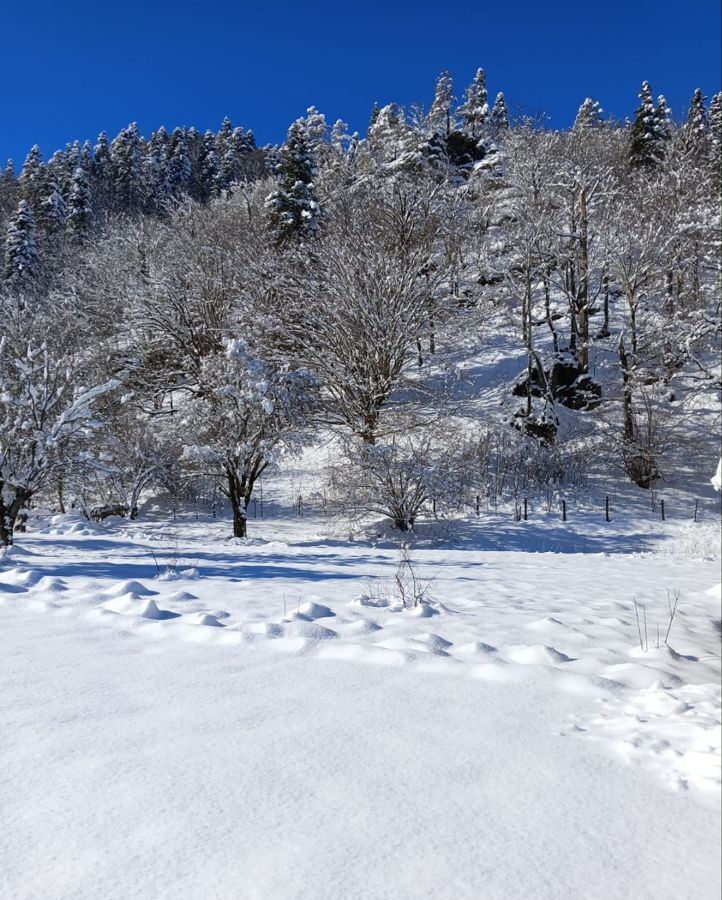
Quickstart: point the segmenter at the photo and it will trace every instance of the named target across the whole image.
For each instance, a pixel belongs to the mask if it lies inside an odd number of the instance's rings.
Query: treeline
[[[530,120],[510,121],[502,93],[489,105],[482,69],[457,104],[449,74],[441,74],[429,110],[375,106],[363,137],[312,109],[291,125],[284,145],[258,149],[252,133],[225,121],[217,133],[160,129],[145,140],[134,125],[92,146],[74,143],[45,162],[34,146],[17,176],[10,164],[0,179],[0,227],[4,232],[0,305],[0,544],[10,545],[18,514],[40,496],[63,510],[67,503],[134,514],[145,488],[164,489],[181,498],[221,484],[234,512],[234,535],[245,536],[246,511],[259,477],[279,456],[312,440],[320,427],[337,431],[340,460],[330,475],[339,509],[380,512],[406,531],[431,498],[444,497],[449,507],[498,488],[501,467],[519,457],[512,483],[560,484],[583,469],[582,460],[605,455],[643,488],[663,477],[678,435],[720,391],[715,355],[719,332],[722,94],[708,102],[696,90],[684,122],[675,123],[663,97],[655,101],[646,82],[632,123],[605,121],[597,101],[585,99],[569,131],[552,131]],[[453,354],[466,345],[491,345],[501,329],[515,334],[527,371],[508,391],[506,421],[471,422],[453,401]],[[504,454],[489,454],[491,445],[507,446]]]

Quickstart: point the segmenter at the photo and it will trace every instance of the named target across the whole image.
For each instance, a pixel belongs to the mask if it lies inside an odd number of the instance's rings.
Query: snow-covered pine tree
[[[496,97],[491,113],[490,122],[492,133],[497,136],[505,131],[509,129],[509,116],[503,92],[499,92]]]
[[[19,180],[22,196],[35,208],[42,200],[45,194],[46,184],[46,173],[39,145],[34,145],[27,155],[20,173]]]
[[[48,193],[40,203],[38,207],[37,223],[47,233],[55,233],[61,231],[65,226],[67,214],[66,203],[57,181],[53,178],[49,179],[47,189]]]
[[[688,152],[696,156],[704,154],[707,148],[709,133],[708,117],[704,97],[700,88],[696,88],[690,103],[687,120],[684,126],[684,143]]]
[[[666,150],[666,143],[672,138],[673,128],[672,112],[668,104],[664,95],[659,95],[655,109],[655,115],[657,122],[658,131],[662,141],[661,149],[664,156]]]
[[[378,101],[374,101],[371,111],[369,119],[369,123],[367,133],[371,130],[376,123],[380,112],[380,107]]]
[[[476,73],[473,82],[466,88],[464,102],[457,112],[462,116],[465,133],[476,139],[481,137],[489,116],[488,95],[484,70],[479,68]]]
[[[179,127],[173,130],[169,144],[168,175],[168,182],[171,193],[177,197],[188,193],[191,184],[192,170],[188,149],[187,133]]]
[[[151,134],[143,161],[143,185],[142,192],[146,211],[158,214],[166,210],[170,192],[170,181],[168,151],[169,138],[166,129],[162,126]]]
[[[79,242],[83,240],[89,231],[92,220],[92,207],[90,187],[88,181],[88,177],[83,167],[79,166],[74,173],[68,200],[67,223],[68,234],[75,240]]]
[[[220,166],[216,146],[216,139],[213,131],[207,130],[203,136],[199,160],[199,199],[204,202],[219,193],[219,182]]]
[[[446,70],[441,73],[436,82],[434,98],[426,120],[427,126],[432,134],[436,134],[448,136],[453,128],[452,118],[453,90],[452,76]]]
[[[651,88],[649,82],[643,81],[639,96],[640,102],[629,130],[629,158],[632,168],[653,168],[660,163],[664,155],[664,127],[662,119],[666,110],[655,108]]]
[[[705,99],[700,88],[696,88],[690,103],[687,120],[687,129],[694,134],[698,134],[706,132],[708,124],[707,121],[707,112],[705,106]]]
[[[601,126],[603,122],[601,115],[603,111],[598,102],[592,98],[587,97],[580,106],[577,113],[573,127],[577,131],[585,129],[596,128]]]
[[[110,180],[111,162],[110,147],[107,135],[104,131],[99,134],[94,150],[92,161],[91,172],[94,178],[100,180]]]
[[[36,239],[36,224],[30,205],[24,198],[19,204],[15,214],[10,221],[6,234],[3,277],[6,285],[12,289],[22,289],[32,282],[37,273],[37,259],[38,255]]]
[[[142,162],[143,158],[141,142],[137,123],[132,123],[127,128],[122,130],[113,141],[110,148],[111,164],[111,173],[114,203],[117,209],[124,212],[134,212],[138,210],[141,204],[142,196]]]
[[[277,245],[281,246],[293,240],[304,241],[314,237],[318,232],[321,216],[321,210],[314,191],[313,179],[316,171],[316,162],[306,137],[306,121],[298,118],[289,128],[287,139],[279,153],[278,175],[281,187],[266,198],[266,207],[270,211],[271,227]]]
[[[348,145],[350,138],[348,131],[349,125],[341,119],[337,119],[334,123],[331,130],[331,145],[338,153],[343,153]]]
[[[306,115],[302,120],[304,124],[304,132],[306,141],[312,153],[317,156],[321,147],[326,144],[328,132],[328,128],[325,115],[318,110],[315,106],[311,106],[306,110]]]

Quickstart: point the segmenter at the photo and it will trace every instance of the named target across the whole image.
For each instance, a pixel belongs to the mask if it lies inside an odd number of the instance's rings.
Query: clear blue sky
[[[291,121],[313,103],[332,121],[341,116],[355,129],[365,129],[372,101],[429,104],[436,76],[444,68],[451,70],[459,97],[479,65],[485,69],[491,95],[502,89],[511,108],[521,104],[528,112],[547,111],[553,126],[568,126],[585,95],[595,96],[607,112],[621,118],[633,113],[641,80],[649,79],[655,94],[664,93],[677,117],[684,112],[693,89],[699,85],[707,95],[720,89],[720,0],[610,0],[589,4],[581,0],[513,0],[505,3],[372,0],[359,4],[329,0],[254,2],[127,0],[64,0],[8,1],[0,18],[0,161],[12,156],[18,167],[32,143],[39,143],[45,157],[72,139],[94,139],[101,129],[113,135],[134,119],[145,134],[158,126],[193,125],[201,130],[217,128],[224,115],[254,130],[260,143],[280,141]]]

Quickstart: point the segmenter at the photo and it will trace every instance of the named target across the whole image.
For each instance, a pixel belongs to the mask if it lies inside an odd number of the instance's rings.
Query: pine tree
[[[575,131],[597,128],[603,124],[602,115],[603,111],[597,101],[592,98],[587,97],[580,106],[577,113],[573,127]]]
[[[691,100],[686,123],[684,127],[684,144],[688,152],[696,156],[703,154],[706,148],[708,135],[708,122],[707,111],[705,107],[705,99],[700,88],[696,88]]]
[[[341,119],[337,119],[334,123],[331,130],[331,144],[337,152],[343,153],[350,140],[350,136],[348,132],[349,125]]]
[[[42,159],[40,148],[35,144],[29,152],[25,160],[19,176],[19,182],[22,195],[32,206],[36,206],[40,203],[46,189],[46,171]]]
[[[302,120],[304,124],[305,136],[306,141],[309,147],[314,154],[318,154],[320,148],[326,143],[328,131],[325,115],[317,110],[316,106],[312,106],[307,109],[306,115]]]
[[[110,145],[107,136],[105,132],[101,132],[98,137],[93,154],[91,172],[94,178],[103,181],[109,181],[110,177],[111,165]]]
[[[135,211],[139,209],[142,197],[141,185],[142,167],[142,148],[137,123],[132,123],[129,127],[121,131],[113,141],[110,148],[111,162],[111,173],[114,201],[117,209],[124,211]]]
[[[673,131],[672,111],[668,105],[666,99],[663,95],[659,95],[655,111],[655,116],[658,133],[662,142],[661,146],[662,156],[666,151],[665,143],[671,139]]]
[[[406,122],[403,110],[394,102],[380,109],[375,122],[369,129],[368,136],[368,143],[371,150],[382,162],[391,163],[404,157],[410,151],[410,129]]]
[[[192,171],[188,148],[187,134],[183,129],[177,128],[173,131],[169,144],[168,181],[171,193],[175,196],[181,196],[189,191],[191,181]]]
[[[452,129],[451,112],[453,100],[453,83],[449,71],[443,71],[438,78],[435,87],[435,96],[427,117],[427,124],[432,133],[441,134],[448,136]]]
[[[64,228],[67,214],[66,203],[56,180],[52,178],[48,183],[48,192],[45,198],[40,202],[38,210],[38,224],[46,231],[50,233],[58,232]]]
[[[629,160],[633,168],[652,168],[658,165],[662,160],[664,151],[664,137],[662,119],[665,113],[665,109],[655,108],[650,83],[646,81],[642,84],[639,96],[640,104],[635,113],[635,117],[629,130]]]
[[[30,283],[36,275],[37,256],[36,231],[35,219],[29,204],[24,198],[19,204],[16,212],[11,220],[6,233],[3,277],[5,282],[10,288],[19,289]]]
[[[374,127],[378,119],[380,108],[378,101],[374,101],[371,111],[370,115],[368,128],[367,133]]]
[[[93,156],[93,152],[91,142],[86,140],[82,146],[80,166],[88,173],[91,171]]]
[[[151,134],[143,162],[143,185],[144,207],[148,212],[161,213],[165,210],[170,194],[170,181],[168,151],[169,139],[166,129],[162,126]]]
[[[68,200],[67,229],[70,236],[77,241],[82,241],[88,233],[92,222],[92,211],[91,194],[87,176],[85,170],[79,166],[74,173]]]
[[[491,129],[494,135],[498,135],[509,129],[509,116],[505,101],[504,94],[501,92],[497,94],[492,110],[490,121]]]
[[[287,139],[280,151],[278,170],[280,189],[267,196],[266,205],[270,212],[272,230],[278,247],[293,240],[304,241],[313,238],[319,230],[321,211],[314,192],[313,182],[316,166],[315,159],[306,139],[306,124],[304,119],[299,119],[289,127]]]
[[[485,126],[489,117],[488,95],[484,70],[479,68],[476,73],[473,81],[466,89],[464,102],[458,111],[462,117],[466,133],[477,139],[482,135]]]
[[[199,163],[199,199],[204,202],[219,193],[219,177],[220,167],[217,153],[215,136],[212,131],[208,130],[203,137]]]

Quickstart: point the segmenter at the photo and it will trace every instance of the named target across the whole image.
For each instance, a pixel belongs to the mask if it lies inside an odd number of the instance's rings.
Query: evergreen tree
[[[36,275],[37,258],[36,229],[35,220],[29,203],[23,199],[19,204],[16,212],[10,222],[6,233],[3,277],[6,284],[13,289],[21,289],[30,283]]]
[[[603,111],[597,101],[589,97],[583,101],[578,110],[573,127],[576,131],[600,127],[603,123],[602,116]]]
[[[77,241],[82,241],[89,231],[92,220],[92,209],[91,194],[87,176],[84,168],[79,166],[74,173],[68,200],[67,229],[70,236]]]
[[[302,120],[304,124],[306,142],[313,153],[317,154],[322,146],[326,143],[328,130],[326,119],[324,114],[319,112],[313,105],[307,109],[307,114]]]
[[[67,213],[66,204],[57,182],[53,177],[48,183],[48,192],[45,198],[40,202],[38,210],[38,224],[46,231],[51,233],[60,231],[65,225]]]
[[[46,183],[45,165],[43,163],[40,148],[35,144],[28,153],[20,173],[19,180],[22,195],[32,206],[36,206],[40,203],[45,191]]]
[[[432,133],[449,135],[452,129],[451,112],[453,100],[453,83],[449,71],[445,71],[438,77],[435,88],[435,96],[427,117],[427,124]]]
[[[331,144],[337,152],[343,153],[350,140],[350,136],[348,133],[348,124],[341,119],[337,119],[334,123],[331,130]]]
[[[697,88],[693,95],[688,113],[687,121],[684,127],[684,143],[687,150],[694,155],[702,154],[706,147],[708,132],[708,122],[707,111],[705,107],[705,99],[700,88]]]
[[[219,180],[220,167],[217,153],[215,136],[212,131],[208,130],[203,137],[199,161],[199,199],[204,202],[219,193]]]
[[[662,108],[655,108],[650,83],[646,81],[642,84],[639,96],[640,104],[635,113],[635,117],[629,130],[629,156],[630,164],[635,168],[653,168],[662,161],[664,150],[664,126],[661,119],[666,113],[666,102]]]
[[[498,135],[509,129],[509,116],[505,101],[504,94],[501,92],[497,94],[491,113],[490,123],[492,131],[494,135]]]
[[[672,112],[664,96],[660,94],[655,109],[655,117],[657,125],[657,129],[661,140],[661,146],[662,156],[666,151],[665,143],[672,138],[673,128]]]
[[[105,132],[101,132],[98,137],[94,150],[91,169],[92,176],[98,180],[110,182],[111,162],[110,147],[108,138]]]
[[[143,163],[143,180],[144,208],[149,212],[161,213],[165,210],[170,193],[170,182],[168,152],[169,138],[165,129],[162,125],[158,130],[152,133],[147,148]]]
[[[458,111],[462,116],[465,132],[477,139],[482,135],[485,126],[489,117],[488,95],[484,70],[480,68],[476,72],[473,82],[466,88],[464,102]]]
[[[314,156],[307,142],[305,119],[299,119],[289,127],[287,139],[280,151],[278,169],[280,188],[267,197],[266,205],[270,212],[272,230],[278,247],[293,240],[303,241],[312,238],[318,233],[321,211],[314,192],[313,180],[316,167]]]
[[[374,127],[378,119],[380,108],[378,101],[374,101],[371,111],[370,115],[368,128],[367,133]]]
[[[187,134],[183,129],[177,128],[173,131],[169,145],[168,176],[168,183],[172,194],[177,197],[189,192],[191,181],[192,171],[188,148]]]
[[[371,149],[382,161],[387,163],[396,161],[407,154],[410,149],[409,128],[406,123],[403,110],[394,102],[380,109],[375,122],[369,129],[368,136],[368,142]]]
[[[143,155],[141,141],[136,123],[132,123],[127,129],[122,130],[112,143],[110,148],[111,164],[111,173],[114,203],[120,211],[136,211],[140,207],[142,196],[141,186],[142,166]]]
[[[82,146],[80,166],[88,173],[91,171],[93,156],[92,146],[90,142],[86,140]]]

